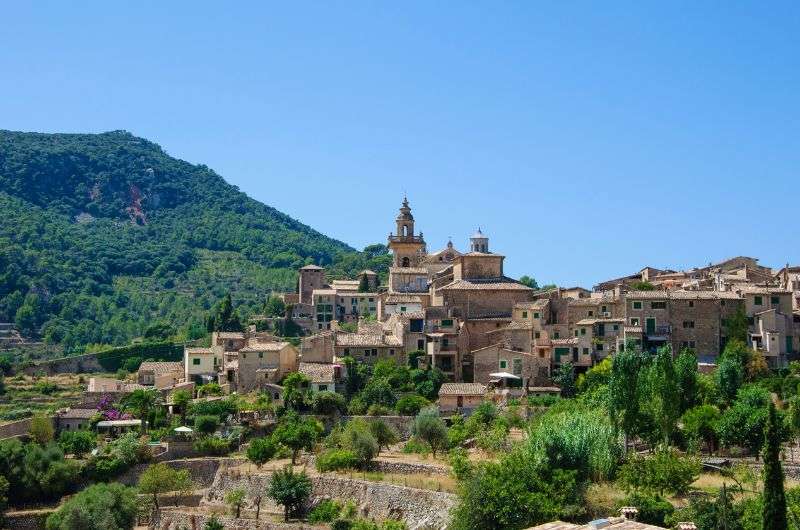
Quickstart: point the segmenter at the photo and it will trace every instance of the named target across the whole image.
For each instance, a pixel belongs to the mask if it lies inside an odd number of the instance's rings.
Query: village
[[[146,357],[130,375],[116,375],[78,358],[31,364],[5,380],[7,385],[72,387],[69,405],[50,415],[38,415],[0,425],[0,438],[43,443],[59,439],[67,465],[81,461],[80,484],[108,481],[140,488],[129,517],[137,526],[167,530],[231,528],[437,529],[458,528],[461,487],[478,466],[533,440],[536,422],[579,394],[591,403],[591,391],[613,385],[612,364],[617,355],[639,355],[676,364],[691,357],[696,381],[719,380],[732,351],[744,351],[743,375],[729,396],[722,381],[713,397],[703,398],[701,388],[680,412],[684,414],[717,400],[734,410],[739,386],[777,372],[794,387],[790,396],[773,389],[773,400],[790,414],[800,349],[800,266],[766,267],[744,256],[683,271],[645,267],[634,274],[604,281],[592,287],[538,288],[504,275],[504,255],[494,252],[488,235],[477,229],[462,252],[449,240],[441,250],[429,252],[422,232],[417,230],[409,201],[404,197],[387,242],[393,260],[385,282],[375,271],[363,270],[356,278],[327,280],[325,268],[311,264],[298,269],[298,292],[278,294],[286,313],[230,331],[222,320],[206,341],[181,345],[180,350]],[[746,441],[698,428],[692,443],[688,420],[675,417],[666,435],[670,445],[678,431],[685,455],[675,462],[691,467],[688,483],[675,487],[668,500],[680,510],[690,484],[743,483],[764,442],[749,446]],[[536,529],[611,528],[617,530],[666,528],[665,517],[641,520],[651,506],[633,504],[644,498],[599,490],[610,475],[595,469],[582,479],[591,485],[585,503],[576,502],[574,522],[559,522],[563,512],[554,509]],[[6,513],[7,528],[41,529],[56,507],[20,507]],[[654,450],[663,431],[651,426],[632,432],[633,448]],[[42,497],[55,500],[80,488],[65,482]],[[282,336],[288,322],[300,329],[299,336]],[[0,329],[6,341],[17,341],[10,326]],[[695,523],[684,520],[668,527],[690,530]],[[787,438],[783,458],[796,452]],[[657,497],[663,500],[671,488],[665,486]],[[625,490],[641,493],[639,484]]]

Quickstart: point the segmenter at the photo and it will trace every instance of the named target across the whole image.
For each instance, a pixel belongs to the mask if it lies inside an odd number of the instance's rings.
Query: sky
[[[506,274],[516,277],[527,274],[544,283],[587,286],[648,267],[687,268],[738,255],[752,256],[771,267],[800,263],[800,177],[800,2],[631,1],[599,2],[425,1],[393,2],[6,2],[0,39],[0,129],[46,132],[99,132],[124,129],[160,144],[172,156],[209,166],[246,193],[355,248],[386,240],[405,192],[431,252],[444,247],[449,236],[462,251],[478,226],[490,237],[490,250],[506,255]]]

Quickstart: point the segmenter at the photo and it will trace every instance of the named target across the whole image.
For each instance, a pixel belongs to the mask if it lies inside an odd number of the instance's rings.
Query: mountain
[[[206,166],[192,164],[170,157],[158,145],[123,131],[94,134],[47,134],[0,131],[0,321],[15,321],[25,334],[42,336],[47,342],[63,344],[68,350],[80,349],[85,343],[121,344],[143,334],[148,325],[163,322],[187,339],[201,334],[204,313],[229,291],[244,317],[258,311],[270,291],[292,291],[296,285],[296,268],[311,262],[329,267],[332,277],[350,275],[366,267],[385,271],[388,259],[385,247],[375,245],[363,254],[244,194]]]

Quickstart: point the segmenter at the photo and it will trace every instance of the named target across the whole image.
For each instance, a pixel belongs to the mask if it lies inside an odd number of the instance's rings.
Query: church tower
[[[414,267],[419,265],[426,252],[426,247],[422,233],[415,235],[414,230],[414,219],[407,199],[405,196],[396,219],[396,233],[388,236],[388,247],[392,251],[394,258],[393,267]]]
[[[479,227],[478,230],[474,233],[470,239],[470,251],[473,252],[485,253],[489,253],[489,239],[482,232]]]

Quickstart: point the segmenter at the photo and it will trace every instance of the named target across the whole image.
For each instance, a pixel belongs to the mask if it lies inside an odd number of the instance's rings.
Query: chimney
[[[619,511],[621,516],[628,520],[635,521],[638,514],[638,508],[631,506],[622,506]]]

